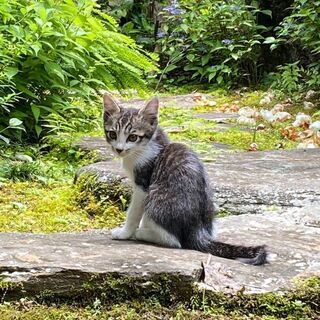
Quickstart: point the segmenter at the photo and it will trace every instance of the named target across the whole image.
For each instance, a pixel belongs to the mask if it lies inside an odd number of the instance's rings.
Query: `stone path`
[[[270,263],[264,266],[257,267],[242,264],[238,261],[228,260],[189,250],[169,249],[131,241],[117,241],[111,240],[109,231],[94,231],[82,233],[66,233],[46,235],[1,233],[0,238],[2,245],[0,256],[0,276],[3,282],[16,283],[23,286],[23,294],[20,289],[8,291],[6,295],[39,294],[46,290],[59,296],[64,297],[82,289],[87,282],[95,276],[129,277],[146,286],[155,285],[161,276],[168,280],[173,279],[181,284],[171,289],[175,291],[184,290],[186,285],[199,284],[211,290],[233,293],[241,289],[247,294],[287,290],[292,288],[292,278],[320,275],[320,228],[304,219],[309,213],[302,210],[293,214],[289,212],[281,214],[245,215],[222,218],[218,220],[219,234],[218,239],[232,243],[252,245],[263,243],[268,245]],[[172,294],[181,294],[181,292],[172,292]],[[318,212],[312,212],[318,217]],[[97,281],[102,281],[97,277]]]
[[[109,231],[90,231],[82,233],[68,233],[47,235],[0,233],[1,250],[0,255],[0,270],[1,288],[6,282],[10,283],[4,293],[7,297],[39,294],[49,289],[58,296],[66,297],[83,289],[89,281],[93,286],[101,284],[101,278],[97,276],[134,279],[134,283],[143,290],[155,284],[161,285],[159,278],[179,284],[169,286],[173,295],[179,295],[195,284],[219,292],[233,293],[239,290],[249,294],[279,291],[285,291],[291,288],[295,277],[320,276],[320,149],[287,151],[226,153],[217,155],[205,164],[209,175],[213,197],[224,213],[233,215],[217,219],[219,240],[237,244],[250,245],[267,244],[269,264],[259,267],[244,265],[237,261],[224,259],[193,251],[162,248],[133,241],[112,241]],[[117,190],[130,190],[129,182],[118,161],[110,151],[103,138],[86,138],[78,143],[79,147],[86,150],[97,150],[101,161],[79,169],[77,179],[85,183],[88,173],[93,174],[97,187],[118,185]],[[171,97],[161,99],[163,104],[192,108],[195,104],[195,95],[177,96],[173,102]],[[220,122],[222,115],[212,113],[200,115]],[[126,105],[143,105],[145,100],[138,99],[129,101]]]
[[[307,150],[278,151],[252,152],[242,152],[234,154],[220,154],[211,162],[205,163],[212,189],[212,195],[220,208],[230,214],[274,212],[281,212],[288,208],[300,208],[310,205],[320,209],[320,149],[311,149]],[[96,163],[82,168],[78,173],[90,172],[97,176],[97,183],[104,181],[104,176],[116,175],[121,178],[121,183],[127,184],[126,176],[120,165],[120,159]],[[105,147],[105,143],[101,142],[104,147],[100,149],[110,158],[110,153]]]

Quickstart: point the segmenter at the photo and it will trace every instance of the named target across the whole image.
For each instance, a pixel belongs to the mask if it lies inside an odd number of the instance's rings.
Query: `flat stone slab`
[[[215,159],[205,163],[208,173],[214,199],[221,208],[229,214],[262,213],[266,211],[281,212],[289,208],[304,207],[311,204],[320,211],[320,149],[310,149],[306,150],[278,151],[226,153],[217,155]],[[120,159],[92,164],[81,168],[78,172],[78,176],[87,172],[95,174],[97,181],[105,181],[104,176],[114,175],[121,178],[121,183],[127,184],[126,174],[121,168]]]
[[[232,113],[216,112],[204,112],[202,113],[197,113],[195,116],[198,118],[200,118],[212,121],[219,123],[223,123],[227,122],[227,124],[230,120],[234,120],[238,118],[240,116],[236,113]]]
[[[160,107],[177,107],[181,108],[190,109],[198,105],[199,105],[199,101],[203,100],[210,101],[214,98],[206,94],[201,93],[192,93],[190,94],[170,96],[164,96],[160,98]],[[127,108],[132,107],[140,108],[144,106],[149,99],[134,98],[129,100],[121,99],[117,99],[120,105]]]
[[[74,146],[83,150],[88,151],[92,151],[97,153],[97,157],[99,161],[102,161],[109,160],[113,159],[115,155],[113,153],[110,147],[107,145],[106,140],[104,137],[84,137],[78,141],[74,143]]]
[[[310,214],[300,208],[294,213],[289,211],[283,214],[247,215],[227,217],[218,219],[219,240],[237,244],[254,245],[265,243],[268,247],[270,264],[258,267],[246,265],[236,261],[220,258],[190,250],[164,248],[134,241],[119,241],[111,240],[109,231],[92,231],[81,233],[37,234],[5,233],[0,234],[1,249],[0,254],[0,275],[2,283],[19,283],[23,289],[16,290],[14,295],[40,294],[45,290],[60,296],[67,296],[72,290],[80,291],[88,281],[96,276],[124,276],[132,278],[146,286],[157,283],[159,278],[169,279],[175,278],[182,290],[186,284],[197,284],[211,290],[227,293],[234,293],[241,289],[247,294],[283,291],[292,288],[292,280],[296,277],[320,276],[320,228],[309,224],[303,220]]]

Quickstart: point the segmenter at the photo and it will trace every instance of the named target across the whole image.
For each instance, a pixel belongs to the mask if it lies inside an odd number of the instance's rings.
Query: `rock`
[[[283,122],[288,120],[292,118],[292,115],[290,113],[286,112],[276,112],[274,115],[275,121]]]
[[[283,104],[279,103],[275,105],[274,106],[271,110],[273,114],[274,113],[275,115],[275,113],[284,111],[284,107],[285,107]]]
[[[237,123],[243,125],[255,126],[256,124],[256,120],[253,118],[249,118],[245,116],[241,116],[237,119]]]
[[[259,104],[263,106],[268,105],[271,103],[274,98],[274,94],[271,92],[268,93],[260,100]]]
[[[185,295],[191,288],[193,283],[201,278],[203,271],[201,264],[203,254],[192,251],[167,249],[131,241],[112,241],[109,231],[92,231],[81,233],[64,233],[54,234],[0,233],[0,243],[5,243],[0,252],[0,266],[1,288],[5,288],[7,283],[5,298],[15,298],[45,294],[62,298],[84,295],[91,286],[91,294],[97,294],[103,283],[105,295],[117,296],[118,291],[123,292],[127,288],[135,288],[140,291],[157,290],[164,282],[173,287],[171,293],[177,295]],[[124,293],[129,298],[132,292],[128,291]]]
[[[280,212],[289,207],[302,207],[311,202],[318,206],[320,202],[320,149],[313,150],[298,150],[286,151],[282,150],[272,151],[243,152],[232,154],[225,153],[217,156],[213,162],[205,163],[211,185],[213,198],[223,210],[230,214],[257,213],[263,212],[269,208],[276,208]],[[107,161],[86,166],[78,171],[77,176],[81,177],[82,173],[95,173],[98,185],[114,179],[120,183],[119,190],[122,186],[129,191],[129,182],[126,178],[125,172],[121,169],[119,161]]]
[[[305,96],[305,98],[308,102],[309,101],[317,97],[318,95],[318,93],[317,92],[313,90],[309,90],[309,92],[308,90]]]
[[[314,131],[316,132],[320,132],[320,121],[316,121],[312,123],[311,124],[309,128]]]
[[[307,101],[305,101],[303,102],[304,110],[311,110],[315,108],[315,107],[314,103]]]
[[[274,115],[271,110],[262,109],[261,111],[260,109],[260,114],[263,119],[268,122],[273,122],[275,119]]]
[[[303,113],[298,113],[296,116],[296,118],[292,125],[295,127],[306,126],[308,126],[311,122],[311,118],[310,116]]]
[[[85,151],[89,151],[94,152],[97,154],[97,160],[99,161],[103,161],[112,159],[115,155],[112,152],[104,137],[83,137],[82,139],[74,143],[74,146],[81,149]]]
[[[244,108],[240,108],[238,112],[239,116],[242,116],[248,118],[254,118],[258,116],[258,113],[256,109],[249,107],[242,107]]]
[[[215,106],[216,102],[211,99],[213,98],[209,95],[200,93],[191,93],[193,94],[180,95],[161,97],[160,105],[163,109],[163,107],[176,107],[189,109],[194,107],[200,104],[204,101],[204,105]],[[143,107],[147,103],[148,99],[135,98],[135,99],[126,100],[122,99],[116,99],[122,107],[134,107],[139,108]]]
[[[280,212],[290,207],[303,207],[311,203],[319,207],[320,203],[320,150],[301,150],[283,151],[278,150],[276,151],[271,151],[230,154],[226,154],[218,156],[215,162],[207,165],[206,166],[213,191],[213,196],[216,200],[222,209],[232,214],[253,213],[260,213],[271,208],[276,209]]]
[[[291,208],[282,213],[268,213],[261,215],[249,215],[235,216],[218,219],[219,240],[236,244],[255,245],[264,243],[268,246],[269,264],[258,267],[241,264],[239,261],[229,260],[190,250],[170,249],[133,241],[119,241],[111,240],[109,231],[92,231],[80,233],[38,234],[0,233],[0,241],[3,245],[0,254],[1,289],[7,284],[5,299],[47,294],[57,298],[81,297],[86,294],[97,295],[100,290],[104,290],[105,294],[111,301],[118,302],[118,295],[122,293],[128,300],[137,290],[140,299],[151,292],[156,292],[158,299],[165,293],[172,297],[181,297],[188,298],[194,284],[202,283],[207,289],[224,293],[235,293],[240,290],[248,294],[252,294],[287,290],[292,287],[292,280],[298,277],[320,275],[320,227],[318,210],[311,206],[307,208]]]
[[[315,143],[312,141],[305,141],[300,143],[299,143],[296,148],[299,149],[310,149],[319,148],[319,146]]]
[[[85,204],[90,195],[94,196],[98,202],[107,200],[119,205],[121,208],[124,206],[123,199],[127,202],[130,200],[132,189],[129,183],[129,181],[120,167],[120,163],[116,161],[110,161],[108,162],[99,162],[85,166],[78,170],[76,174],[75,181],[79,188],[80,193],[77,200],[81,204]]]

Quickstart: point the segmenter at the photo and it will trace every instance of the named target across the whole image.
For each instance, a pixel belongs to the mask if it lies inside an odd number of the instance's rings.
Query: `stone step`
[[[309,149],[307,150],[275,151],[253,152],[241,152],[233,154],[220,154],[211,162],[205,163],[212,190],[212,196],[222,210],[227,214],[262,213],[267,211],[280,212],[288,208],[298,208],[307,206],[311,204],[320,211],[320,149]],[[125,172],[121,168],[120,159],[94,163],[82,168],[77,172],[77,177],[84,176],[88,173],[95,175],[97,185],[111,181],[116,181],[127,189],[129,185]],[[112,156],[104,144],[104,151],[110,160]]]
[[[269,252],[269,263],[259,267],[241,264],[240,262],[216,257],[190,250],[162,248],[149,244],[133,241],[119,241],[111,240],[110,231],[100,230],[76,233],[40,234],[4,233],[0,234],[1,249],[0,262],[1,291],[5,291],[5,299],[27,296],[46,295],[63,298],[70,298],[88,293],[90,288],[104,290],[110,299],[126,288],[138,292],[149,292],[165,285],[172,296],[179,297],[192,292],[194,285],[199,285],[213,291],[224,293],[235,293],[239,290],[249,294],[283,291],[291,290],[295,277],[320,276],[320,228],[312,221],[312,216],[319,217],[319,212],[296,208],[295,212],[290,211],[280,214],[245,215],[222,218],[218,219],[218,239],[229,243],[249,245],[266,244]],[[161,297],[161,289],[157,294]]]

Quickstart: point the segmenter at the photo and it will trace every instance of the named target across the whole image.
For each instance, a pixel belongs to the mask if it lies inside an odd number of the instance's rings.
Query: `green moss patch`
[[[94,228],[112,228],[125,218],[118,206],[109,203],[102,208],[99,205],[94,199],[88,201],[86,206],[82,207],[77,203],[77,196],[80,192],[70,183],[58,183],[50,185],[43,185],[38,183],[26,182],[10,182],[1,184],[0,189],[0,232],[29,232],[40,233],[70,231],[83,231]],[[98,212],[98,214],[92,215],[92,211]],[[100,209],[94,209],[95,206]]]
[[[153,279],[157,283],[136,281],[130,278],[122,277],[102,277],[97,276],[90,279],[84,286],[84,290],[81,296],[68,303],[56,300],[54,304],[50,300],[50,295],[42,296],[42,300],[30,300],[25,298],[18,301],[0,305],[1,320],[14,319],[142,319],[258,319],[268,320],[283,319],[318,319],[320,310],[320,278],[314,278],[299,280],[294,290],[286,293],[275,293],[247,295],[240,291],[236,294],[225,294],[195,289],[190,286],[177,288],[174,286],[186,285],[172,278]],[[171,294],[177,289],[184,294],[177,296]]]

